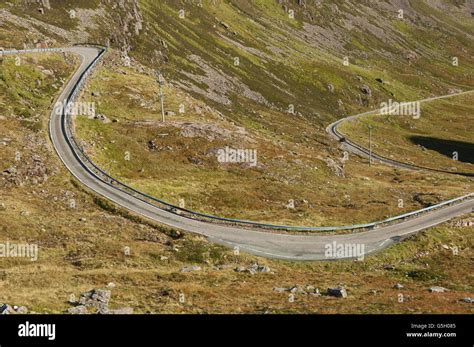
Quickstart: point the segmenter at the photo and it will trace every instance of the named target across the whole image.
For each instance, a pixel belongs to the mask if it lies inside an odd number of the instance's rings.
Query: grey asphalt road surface
[[[341,148],[359,156],[367,158],[372,157],[372,161],[377,161],[394,167],[412,170],[422,170],[469,177],[474,177],[474,173],[466,172],[460,172],[450,171],[433,168],[419,166],[395,160],[381,156],[374,152],[370,153],[370,150],[354,142],[347,138],[341,133],[338,131],[338,127],[345,122],[357,119],[366,116],[379,114],[381,110],[378,109],[369,111],[341,119],[329,125],[326,129],[327,133],[336,140],[341,141]],[[457,93],[440,96],[427,98],[422,100],[418,100],[418,102],[422,103],[464,95],[470,94],[474,93],[474,91],[466,91]]]
[[[92,191],[125,208],[152,220],[180,230],[203,235],[213,242],[263,257],[291,260],[324,260],[341,259],[337,256],[326,257],[326,246],[335,243],[341,245],[364,245],[364,255],[378,251],[419,231],[444,222],[452,218],[473,211],[474,205],[474,199],[466,200],[458,204],[448,206],[397,224],[381,227],[373,230],[347,234],[331,235],[300,235],[260,231],[203,222],[187,218],[161,209],[134,197],[102,181],[83,166],[68,143],[62,124],[64,119],[53,109],[50,121],[50,136],[55,149],[66,167],[79,181]],[[72,47],[65,50],[81,55],[81,65],[74,75],[66,84],[57,101],[63,102],[71,93],[82,72],[86,70],[92,61],[97,57],[99,50],[91,47]]]

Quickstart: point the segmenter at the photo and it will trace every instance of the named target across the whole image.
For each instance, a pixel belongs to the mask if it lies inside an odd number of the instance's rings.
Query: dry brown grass
[[[161,115],[157,96],[157,87],[152,77],[129,69],[112,67],[107,57],[107,65],[91,79],[88,91],[83,96],[84,100],[98,102],[98,112],[119,122],[106,124],[81,117],[76,120],[78,137],[87,143],[87,150],[95,162],[112,174],[135,188],[176,205],[183,199],[186,207],[202,212],[227,217],[293,225],[339,225],[374,221],[424,207],[430,202],[440,201],[466,194],[472,190],[472,180],[465,178],[395,169],[381,165],[370,168],[366,160],[353,156],[342,165],[343,153],[337,148],[338,144],[328,138],[325,132],[304,119],[275,111],[257,110],[240,129],[225,115],[220,116],[191,97],[170,86],[166,87],[166,110],[174,111],[177,115],[168,116],[165,125],[159,122]],[[226,146],[233,148],[257,149],[258,164],[255,168],[237,164],[219,164],[215,151]],[[325,162],[331,158],[344,167],[345,177],[337,177]],[[184,137],[181,131],[211,125],[214,129],[199,132],[193,137]],[[296,200],[296,208],[292,210],[286,207],[291,199]],[[154,141],[158,149],[148,150],[148,141]],[[186,114],[178,113],[180,103],[185,104]],[[100,93],[100,97],[91,97],[91,92]],[[129,162],[125,157],[126,152],[131,153]],[[403,199],[403,207],[399,207],[399,199]],[[227,137],[220,132],[233,134]]]
[[[8,184],[5,180],[0,180],[0,202],[5,204],[5,210],[0,212],[0,241],[37,243],[39,247],[39,259],[36,263],[26,259],[0,258],[0,301],[15,305],[25,305],[32,311],[44,313],[63,312],[70,307],[67,301],[71,294],[77,295],[92,288],[103,288],[110,282],[114,282],[111,307],[132,306],[137,313],[151,312],[162,313],[259,313],[263,312],[284,313],[398,313],[403,312],[472,313],[472,306],[458,300],[473,294],[473,278],[468,272],[472,263],[472,229],[451,227],[446,225],[433,229],[360,262],[319,262],[295,263],[263,259],[243,254],[237,257],[230,251],[189,233],[178,239],[173,239],[165,234],[160,226],[148,225],[123,211],[113,211],[110,207],[82,189],[62,166],[48,142],[46,132],[26,126],[16,118],[14,113],[2,122],[1,135],[11,137],[14,141],[7,146],[0,147],[1,171],[14,164],[21,170],[30,163],[34,154],[39,155],[53,169],[45,183],[33,184],[30,180],[21,186]],[[275,293],[272,288],[299,285],[313,285],[323,291],[340,283],[345,285],[350,296],[346,299],[338,299],[326,296],[317,297],[297,294],[293,303],[289,302],[287,293]],[[268,265],[273,273],[252,275],[233,271],[235,266],[248,266],[255,262]],[[50,105],[43,100],[25,99],[33,103],[44,124],[48,118]],[[392,288],[398,281],[406,286],[401,292],[412,297],[408,302],[398,303],[398,292]],[[449,293],[433,294],[426,292],[430,285],[441,285],[451,289]],[[191,264],[201,265],[202,271],[182,274],[179,269]],[[12,156],[17,149],[21,149],[23,160],[15,164]],[[460,253],[456,255],[442,247],[443,244],[459,247]],[[35,133],[39,142],[29,145],[26,139]],[[216,270],[213,266],[223,264],[232,265],[228,270]],[[70,209],[69,198],[76,199],[77,208]],[[178,302],[180,292],[185,294],[185,304]],[[53,91],[42,96],[48,101],[54,95]],[[50,63],[60,68],[60,61],[53,59]],[[125,256],[124,247],[130,247],[131,255]],[[386,264],[394,265],[394,270],[384,270]],[[30,215],[20,216],[21,211],[28,211]],[[362,165],[358,174],[366,175]],[[64,75],[71,71],[71,67],[64,70]],[[378,295],[371,294],[371,290],[378,290]],[[161,260],[162,255],[169,259]]]

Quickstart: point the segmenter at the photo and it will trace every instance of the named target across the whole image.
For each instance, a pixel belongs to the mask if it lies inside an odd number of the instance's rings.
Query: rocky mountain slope
[[[49,45],[95,42],[119,49],[123,58],[129,57],[153,68],[163,70],[166,78],[185,90],[217,107],[238,122],[252,121],[252,111],[267,107],[286,112],[292,105],[305,121],[320,125],[354,110],[377,105],[386,98],[415,99],[420,95],[443,94],[452,89],[472,88],[474,60],[471,43],[474,36],[473,6],[471,1],[413,1],[406,0],[380,1],[337,0],[333,1],[241,1],[196,1],[104,0],[86,1],[23,0],[2,3],[0,9],[1,30],[0,41],[5,46],[20,47],[44,42]],[[460,64],[453,67],[452,60],[456,56]]]
[[[325,134],[324,127],[336,118],[377,106],[389,98],[408,100],[473,88],[473,2],[458,0],[399,0],[381,1],[359,0],[253,0],[159,0],[13,0],[0,2],[0,47],[11,48],[58,46],[90,42],[110,46],[109,53],[87,84],[81,100],[96,102],[98,118],[77,117],[76,130],[85,148],[97,163],[132,185],[177,204],[184,198],[187,207],[218,214],[295,224],[322,225],[371,220],[423,207],[472,190],[471,179],[404,171],[382,166],[371,167],[361,159],[342,160],[343,154]],[[32,243],[38,245],[38,259],[0,258],[0,312],[79,313],[344,313],[472,313],[473,280],[464,271],[472,264],[472,216],[441,225],[360,262],[293,263],[259,258],[214,245],[199,237],[151,224],[87,192],[68,174],[48,141],[47,123],[55,96],[76,65],[77,59],[66,54],[21,56],[19,66],[14,56],[0,59],[0,242]],[[228,145],[259,148],[259,163],[254,167],[215,163],[215,148]],[[473,96],[442,105],[444,135],[461,128],[458,137],[468,142],[469,128],[450,125],[452,112],[462,124],[469,119],[472,107],[465,106]],[[392,137],[382,138],[374,149],[388,151],[395,145],[406,145],[396,137],[412,130],[413,121],[405,118],[400,124],[384,120],[382,137],[396,127]],[[167,123],[159,123],[160,109],[154,72],[159,68],[165,76]],[[437,132],[436,113],[432,111],[430,128],[419,131]],[[351,131],[365,144],[365,127]],[[434,153],[425,151],[424,158],[431,165],[437,162]],[[337,286],[345,289],[346,297],[331,296]],[[410,150],[403,154],[416,161],[419,152]],[[130,151],[132,161],[124,160],[124,151]],[[438,293],[429,289],[442,286]],[[187,112],[178,112],[182,104]]]

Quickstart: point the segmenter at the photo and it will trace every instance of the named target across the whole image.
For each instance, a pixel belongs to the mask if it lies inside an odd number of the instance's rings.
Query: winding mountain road
[[[450,171],[420,166],[407,163],[387,158],[376,153],[370,153],[370,150],[346,138],[343,134],[338,131],[338,126],[347,121],[355,120],[364,116],[381,114],[381,110],[377,109],[341,119],[329,125],[326,129],[327,133],[336,140],[342,142],[341,148],[362,157],[368,158],[371,156],[372,160],[380,162],[394,167],[413,170],[422,170],[469,177],[474,177],[474,173],[470,173]],[[456,93],[440,96],[427,98],[422,100],[418,100],[418,102],[423,103],[449,98],[457,96],[466,95],[474,93],[474,89],[470,91],[467,91]]]
[[[340,244],[363,244],[365,249],[365,255],[381,250],[400,240],[419,231],[444,222],[450,219],[473,211],[474,205],[473,196],[453,205],[448,205],[428,213],[421,214],[411,219],[395,224],[355,233],[332,235],[298,235],[285,233],[267,232],[205,222],[192,219],[165,210],[144,201],[120,189],[102,179],[83,164],[67,137],[65,116],[55,108],[51,113],[50,126],[50,135],[53,145],[64,164],[73,175],[90,190],[127,209],[152,220],[172,227],[181,230],[203,235],[213,242],[264,257],[291,260],[324,260],[339,259],[339,257],[326,256],[326,245],[335,243]],[[77,54],[81,57],[81,63],[78,69],[66,84],[57,101],[62,102],[67,101],[80,77],[90,66],[101,52],[97,47],[69,47],[63,50]]]

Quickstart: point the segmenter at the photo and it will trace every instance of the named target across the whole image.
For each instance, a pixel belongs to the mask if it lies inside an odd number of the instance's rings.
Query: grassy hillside
[[[457,172],[474,173],[474,138],[472,134],[473,110],[473,94],[430,102],[422,106],[420,119],[414,119],[410,116],[380,115],[368,117],[345,123],[341,126],[340,130],[354,141],[368,147],[367,140],[368,127],[373,126],[373,148],[374,152],[397,160],[435,169]]]
[[[97,113],[106,116],[110,123],[78,116],[74,125],[85,149],[100,166],[133,186],[178,205],[182,198],[188,208],[224,216],[303,225],[330,225],[373,220],[411,210],[472,191],[472,180],[444,175],[408,172],[379,165],[369,168],[365,160],[351,156],[343,162],[344,154],[323,130],[334,119],[375,107],[390,98],[401,101],[473,88],[473,26],[470,1],[371,1],[341,0],[314,2],[299,7],[296,1],[257,0],[207,1],[171,1],[50,0],[49,8],[34,0],[12,0],[0,3],[0,47],[60,46],[89,41],[111,46],[108,54],[88,83],[81,100],[96,102]],[[27,306],[31,312],[54,313],[67,311],[69,296],[113,283],[111,307],[128,306],[141,313],[473,313],[472,305],[459,300],[472,295],[474,280],[466,271],[472,264],[473,229],[449,223],[431,229],[362,261],[295,263],[258,258],[219,247],[195,235],[182,234],[125,212],[87,191],[65,170],[48,140],[47,123],[55,96],[78,62],[76,57],[53,54],[22,56],[18,66],[13,56],[0,60],[0,242],[36,243],[39,248],[39,260],[0,258],[0,303]],[[364,143],[363,126],[372,121],[376,128],[376,150],[416,162],[468,170],[473,166],[470,162],[451,163],[439,146],[422,150],[408,142],[408,136],[426,137],[472,144],[472,135],[468,126],[471,97],[428,105],[416,129],[405,119],[368,118],[344,130]],[[224,146],[258,149],[258,166],[218,164],[215,150]],[[167,123],[162,124],[155,69],[163,71]],[[306,295],[297,289],[292,303],[288,292],[276,292],[274,288],[319,287],[323,296]],[[345,285],[349,298],[339,299],[325,295],[327,287]],[[240,267],[249,268],[254,262],[270,267],[270,273],[235,272]],[[448,293],[430,293],[427,288],[437,285],[447,287]],[[195,265],[202,269],[185,273],[182,268]],[[460,65],[453,67],[452,58],[457,57]],[[286,207],[294,199],[295,209]],[[123,66],[130,56],[131,67]],[[402,8],[404,19],[396,18]],[[405,288],[395,289],[397,282]]]
[[[258,112],[264,109],[287,110],[291,103],[304,119],[315,127],[325,125],[330,120],[369,106],[374,106],[389,98],[404,100],[428,95],[445,94],[452,88],[472,88],[474,62],[471,43],[474,33],[469,1],[431,3],[424,1],[378,2],[364,2],[352,0],[342,0],[297,6],[297,1],[284,1],[281,5],[272,0],[254,1],[203,1],[201,6],[194,2],[184,1],[123,1],[121,5],[106,1],[50,1],[51,7],[40,14],[37,3],[17,0],[3,5],[6,29],[13,26],[19,39],[11,42],[9,30],[4,33],[6,44],[32,43],[40,37],[48,37],[52,44],[87,42],[109,43],[131,57],[154,69],[161,69],[168,80],[173,81],[180,87],[216,107],[232,120],[244,126],[256,121],[252,111]],[[371,96],[364,94],[360,89],[367,85],[371,90]],[[458,57],[459,66],[452,66],[452,57]],[[342,63],[346,56],[349,62],[347,67]],[[403,10],[403,19],[398,18],[399,10]],[[70,10],[75,10],[74,18],[70,18]],[[290,9],[296,14],[292,19]]]
[[[117,55],[110,51],[101,70],[92,76],[82,100],[96,103],[98,112],[112,121],[107,123],[81,116],[76,119],[76,132],[86,151],[102,168],[136,188],[169,202],[203,212],[229,217],[295,225],[337,225],[373,221],[424,207],[434,202],[466,194],[472,190],[472,183],[470,179],[397,170],[382,165],[370,169],[366,161],[351,155],[345,162],[343,151],[330,148],[338,145],[321,138],[311,125],[303,121],[297,125],[290,121],[287,114],[269,110],[253,115],[258,119],[272,118],[264,125],[254,122],[251,127],[240,127],[222,116],[217,110],[205,105],[171,85],[165,87],[167,120],[162,124],[157,85],[151,71],[139,66],[132,69],[116,66]],[[249,164],[219,163],[217,150],[227,147],[257,149],[258,164],[253,167]],[[287,128],[305,137],[303,143],[295,143]],[[290,200],[295,200],[295,209],[288,208]],[[180,103],[184,106],[185,113],[179,113]],[[335,171],[335,165],[341,169],[342,176]],[[399,199],[403,199],[403,206],[399,206]]]
[[[106,2],[68,2],[50,1],[51,7],[40,14],[36,5],[20,1],[4,6],[3,16],[6,24],[17,28],[18,42],[32,42],[46,36],[52,45],[90,41],[110,45],[112,49],[106,59],[107,66],[92,83],[89,92],[96,91],[98,96],[84,95],[85,100],[96,102],[99,113],[119,122],[109,124],[78,118],[78,133],[92,156],[104,168],[138,188],[174,203],[183,199],[186,206],[205,212],[234,217],[294,224],[337,224],[378,219],[425,206],[429,203],[465,193],[472,188],[469,180],[396,171],[385,167],[369,170],[365,162],[353,157],[342,163],[343,154],[323,130],[331,121],[349,114],[377,107],[388,98],[403,101],[472,88],[474,60],[470,43],[474,34],[469,3],[465,1],[436,3],[420,1],[383,2],[379,3],[343,0],[298,6],[296,1],[204,1],[202,6],[186,1],[143,1]],[[215,150],[225,147],[257,149],[260,165],[252,168],[244,165],[217,165]],[[166,110],[173,112],[165,126],[156,122],[160,117],[155,70],[160,70],[165,77]],[[336,166],[343,168],[345,178],[335,176]],[[286,207],[294,199],[299,207],[291,211]],[[125,152],[131,153],[131,160],[125,160]],[[131,69],[123,65],[129,57]],[[403,208],[398,207],[399,198],[404,200]],[[452,65],[454,56],[459,60],[457,66]],[[29,37],[21,37],[28,28]],[[181,104],[186,112],[178,113]]]

